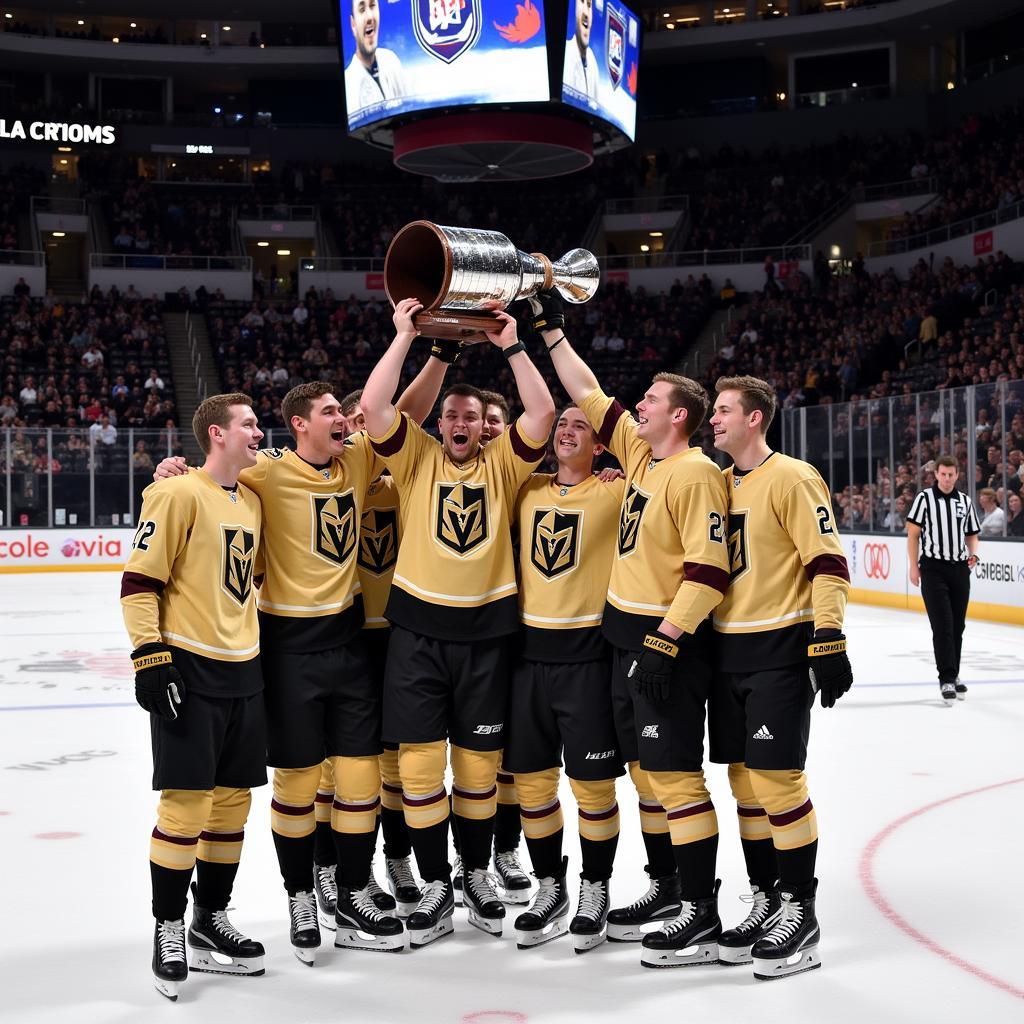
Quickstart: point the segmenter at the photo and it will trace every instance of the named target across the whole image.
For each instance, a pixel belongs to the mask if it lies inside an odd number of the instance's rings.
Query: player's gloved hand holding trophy
[[[599,282],[599,268],[594,254],[577,247],[554,262],[543,254],[522,252],[504,235],[495,231],[445,226],[418,220],[403,227],[393,238],[385,260],[385,291],[393,306],[404,298],[415,298],[424,307],[412,317],[415,328],[427,337],[466,344],[487,341],[487,333],[497,334],[502,326],[492,310],[503,309],[518,299],[531,299],[531,321],[535,330],[545,330],[564,325],[559,303],[544,299],[553,288],[569,303],[583,303],[595,295]],[[442,358],[452,355],[447,347]]]

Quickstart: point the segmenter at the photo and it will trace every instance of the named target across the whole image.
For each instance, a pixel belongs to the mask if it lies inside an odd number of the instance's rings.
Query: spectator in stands
[[[142,387],[147,391],[153,393],[162,393],[165,387],[164,382],[154,367],[150,372],[148,377]]]
[[[28,376],[19,394],[19,399],[22,406],[28,407],[35,406],[38,401],[38,393],[34,376]]]
[[[1006,520],[1004,511],[998,504],[995,490],[990,487],[985,487],[978,494],[978,499],[982,514],[981,523],[981,536],[986,537],[1002,537]]]
[[[1007,500],[1009,515],[1007,526],[1007,536],[1019,538],[1024,538],[1024,506],[1020,493],[1010,493]]]
[[[133,470],[137,473],[151,473],[153,469],[153,463],[152,458],[147,448],[145,440],[140,440],[136,442],[134,451],[132,455],[132,462]]]
[[[16,299],[26,299],[30,296],[31,290],[24,277],[19,277],[18,280],[13,289],[13,294]]]
[[[11,394],[5,394],[0,402],[0,426],[9,427],[14,421],[18,419],[19,413],[18,407]]]
[[[116,444],[118,433],[117,428],[112,424],[109,415],[102,415],[98,420],[91,424],[89,428],[89,434],[93,441],[94,445],[98,445],[103,444],[108,446]]]

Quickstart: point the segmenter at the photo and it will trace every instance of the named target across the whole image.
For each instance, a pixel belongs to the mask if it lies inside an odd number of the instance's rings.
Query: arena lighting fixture
[[[665,27],[670,30],[674,30],[676,26],[673,22],[667,22]]]
[[[291,249],[278,249],[275,253],[279,256],[291,256]]]
[[[647,244],[641,244],[640,248],[641,252],[642,252],[646,253],[650,251],[650,246]]]
[[[269,247],[270,242],[266,241],[258,241],[257,246],[262,248],[267,247]]]
[[[225,25],[221,27],[223,31],[231,31],[231,26],[227,25]]]
[[[84,26],[85,22],[81,19],[77,19],[77,25],[80,26]]]
[[[858,88],[858,84],[855,80],[851,83],[851,87],[854,88]]]
[[[784,91],[780,91],[777,95],[778,100],[781,102],[785,102],[786,98],[786,94]]]
[[[207,38],[207,34],[205,33],[201,33],[200,36],[200,38],[205,40]]]
[[[663,231],[650,231],[649,236],[653,238],[658,238],[663,237]]]
[[[13,15],[9,12],[5,12],[5,15],[4,15],[6,19],[12,19]]]
[[[57,238],[61,238],[65,237],[65,232],[61,231],[52,231],[52,237]]]
[[[67,165],[69,161],[65,158],[63,158],[58,162],[62,165]]]
[[[120,40],[118,36],[114,36],[112,39],[112,43],[117,44],[119,44]]]
[[[946,84],[947,90],[951,91],[955,89],[955,84],[952,80],[948,80]]]
[[[137,28],[137,23],[133,21],[134,22],[130,22],[130,28],[134,29]]]
[[[70,153],[72,151],[71,147],[67,146],[57,146],[58,152]]]
[[[830,247],[830,256],[833,258],[839,258],[841,254],[841,247],[837,244],[832,244]]]
[[[663,14],[663,18],[667,19],[671,17],[670,12],[664,12]]]

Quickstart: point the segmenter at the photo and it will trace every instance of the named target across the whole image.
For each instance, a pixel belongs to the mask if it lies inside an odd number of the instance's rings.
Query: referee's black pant
[[[970,571],[965,561],[952,562],[935,559],[921,558],[920,563],[921,591],[932,631],[934,653],[940,683],[954,681],[959,677],[962,642],[970,590]]]

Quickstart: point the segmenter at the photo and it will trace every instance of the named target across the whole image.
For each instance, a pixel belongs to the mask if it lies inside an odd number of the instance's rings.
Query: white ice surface
[[[234,902],[233,920],[267,947],[267,974],[255,980],[193,974],[176,1005],[163,1000],[151,986],[148,843],[154,813],[147,720],[135,705],[115,573],[90,574],[0,576],[0,996],[3,1020],[28,1024],[189,1020],[262,1022],[447,1022],[472,1024],[795,1021],[834,1022],[921,1021],[965,1024],[1024,1021],[1021,854],[1024,795],[1024,632],[1005,625],[968,623],[962,677],[971,686],[967,701],[946,709],[939,700],[926,620],[921,615],[853,606],[848,624],[856,687],[834,710],[815,709],[808,772],[821,835],[818,865],[823,968],[795,978],[759,985],[746,967],[642,970],[636,945],[607,945],[575,957],[567,938],[530,951],[515,950],[511,909],[501,941],[472,929],[457,910],[455,935],[419,952],[394,955],[332,950],[327,932],[321,967],[299,965],[288,946],[286,909],[269,830],[269,790],[256,791]],[[720,817],[721,914],[727,926],[743,916],[744,873],[725,768],[713,765],[708,778]],[[612,884],[613,904],[628,902],[645,889],[635,795],[625,779],[619,785],[623,829]],[[572,878],[579,867],[571,792],[563,793]]]

